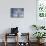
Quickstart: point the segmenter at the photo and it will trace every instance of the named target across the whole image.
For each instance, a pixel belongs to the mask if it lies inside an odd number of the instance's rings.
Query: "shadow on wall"
[[[31,42],[34,42],[32,41],[36,42],[37,39],[33,36],[33,33],[37,31],[33,28],[32,29],[32,25],[29,26],[30,31],[29,34]]]

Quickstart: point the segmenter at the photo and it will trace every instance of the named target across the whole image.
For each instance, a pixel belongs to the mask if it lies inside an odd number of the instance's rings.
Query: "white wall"
[[[30,27],[32,24],[36,24],[36,0],[0,0],[0,34],[1,34],[7,31],[6,31],[9,28],[18,26],[19,27],[19,30],[20,32],[30,32],[31,35],[32,31]],[[24,18],[12,18],[10,17],[10,8],[24,8]],[[8,31],[7,32],[8,32]]]

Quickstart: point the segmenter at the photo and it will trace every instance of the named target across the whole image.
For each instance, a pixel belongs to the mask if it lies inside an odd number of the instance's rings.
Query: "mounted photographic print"
[[[46,0],[37,0],[36,3],[36,11],[37,9],[36,16],[36,24],[39,25],[43,26],[41,25],[45,26],[46,24]]]
[[[18,18],[23,18],[24,16],[24,8],[11,8],[11,17],[12,17],[15,18],[13,17]]]

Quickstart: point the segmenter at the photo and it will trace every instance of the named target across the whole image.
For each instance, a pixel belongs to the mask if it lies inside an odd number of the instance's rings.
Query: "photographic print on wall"
[[[36,11],[37,9],[36,16],[36,23],[37,25],[41,25],[42,27],[42,25],[45,26],[46,24],[45,25],[46,21],[46,0],[37,0],[36,3]]]
[[[17,18],[23,18],[24,16],[24,8],[11,8],[11,17],[14,18],[14,17]]]

